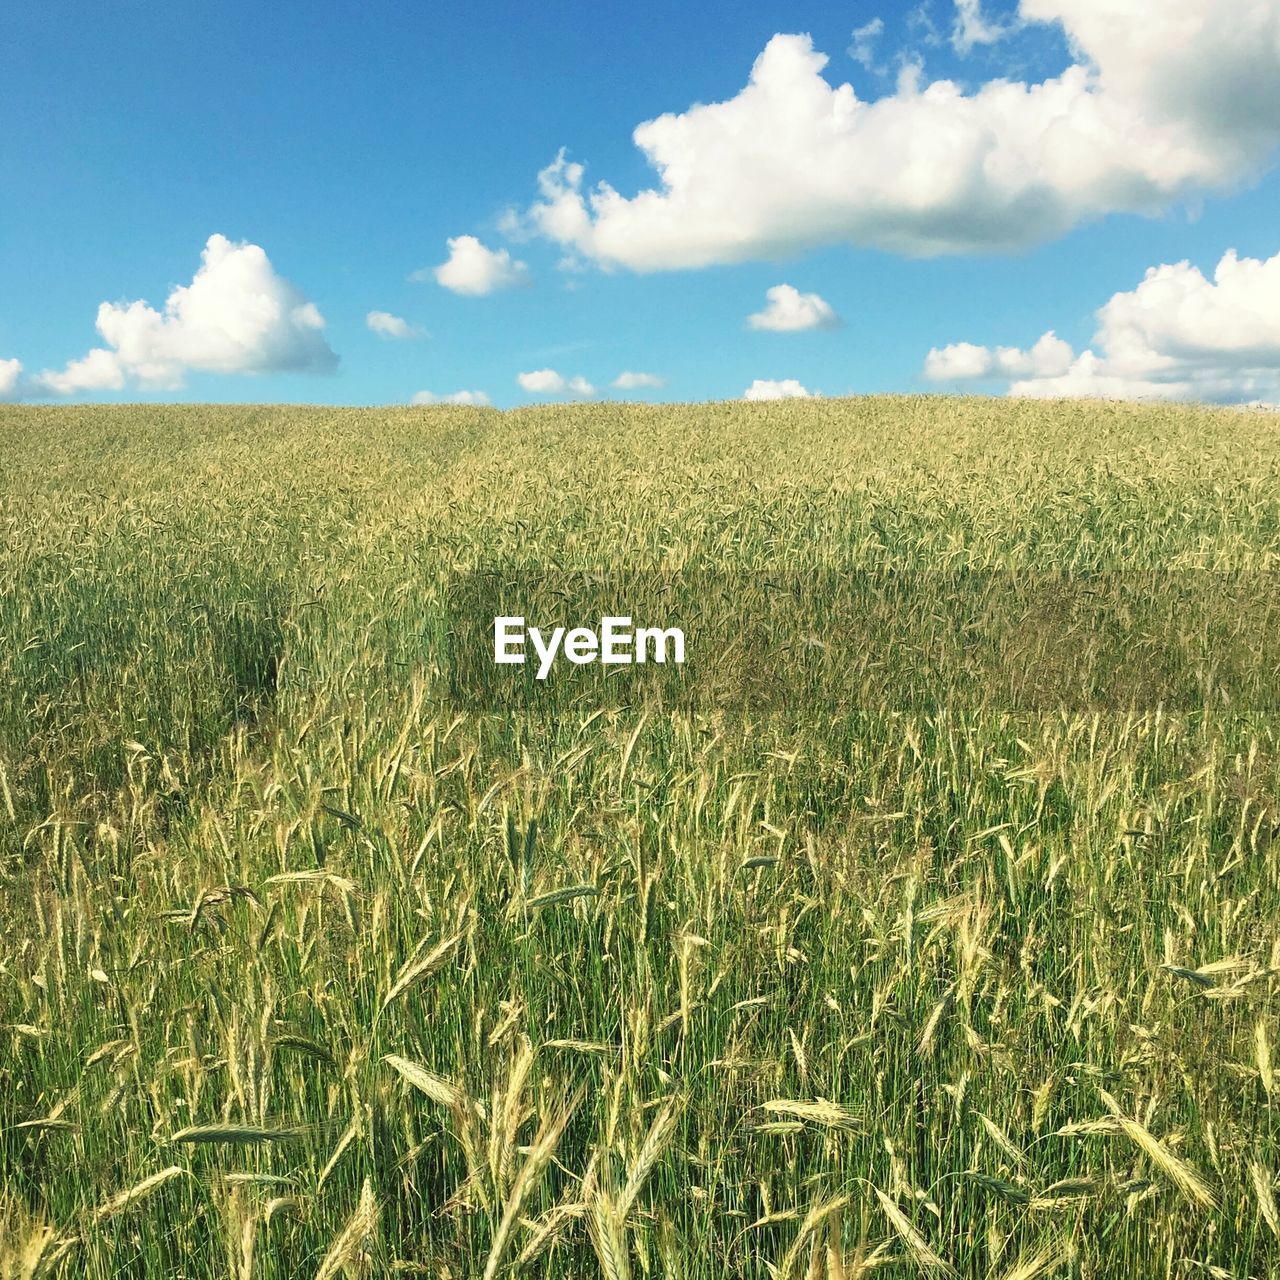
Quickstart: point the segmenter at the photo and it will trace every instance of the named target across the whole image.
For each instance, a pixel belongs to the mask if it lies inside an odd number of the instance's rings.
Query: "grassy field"
[[[1280,566],[1280,423],[1241,411],[927,398],[671,407],[592,405],[514,411],[188,407],[0,409],[0,1276],[356,1277],[910,1277],[1267,1277],[1280,1271],[1280,747],[1272,580]],[[646,606],[691,618],[689,668],[656,678],[491,682],[460,648],[497,582],[572,593],[578,570],[613,572]],[[733,615],[765,621],[739,643]]]

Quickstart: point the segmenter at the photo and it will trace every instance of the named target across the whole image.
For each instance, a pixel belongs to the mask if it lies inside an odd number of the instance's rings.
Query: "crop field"
[[[1264,412],[911,396],[769,404],[389,409],[168,407],[0,408],[0,1277],[451,1278],[1119,1278],[1270,1277],[1280,1267],[1280,423]],[[516,597],[555,622],[597,621],[604,598],[646,624],[684,623],[690,656],[684,668],[558,669],[548,681],[488,662],[484,627]]]

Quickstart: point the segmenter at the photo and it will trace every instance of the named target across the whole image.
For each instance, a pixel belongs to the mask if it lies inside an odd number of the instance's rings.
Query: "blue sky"
[[[740,396],[940,389],[1274,401],[1280,397],[1280,183],[1274,164],[1280,123],[1280,2],[1169,0],[1156,17],[1140,0],[807,4],[687,5],[306,4],[54,3],[8,7],[0,23],[0,394],[10,399],[288,401],[377,405],[472,390],[500,406],[587,394],[696,401]],[[164,312],[173,289],[191,284],[213,235],[220,237],[197,308]],[[463,235],[502,258],[461,262],[449,288],[434,276]],[[371,311],[402,319],[407,336],[380,336],[368,327]],[[667,113],[647,159],[632,130]],[[614,390],[623,370],[650,374],[661,386]],[[583,175],[560,168],[540,194],[538,176],[561,152]],[[766,290],[797,290],[768,313]],[[598,181],[614,189],[612,205],[591,200]],[[764,65],[755,94],[743,93],[758,58]],[[1240,259],[1214,278],[1228,249]]]

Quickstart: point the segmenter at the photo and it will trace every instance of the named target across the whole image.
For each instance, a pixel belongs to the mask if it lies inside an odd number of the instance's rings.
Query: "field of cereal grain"
[[[1280,1268],[1280,728],[1271,705],[1270,584],[1280,564],[1280,426],[1273,415],[1160,406],[888,397],[767,404],[557,406],[530,410],[172,407],[0,408],[0,1275],[19,1277],[671,1277],[1266,1277]],[[693,584],[731,575],[744,616],[781,583],[807,583],[806,606],[769,611],[767,696],[736,706],[722,684],[665,702],[656,688],[566,680],[512,697],[450,683],[451,594],[480,569],[507,579],[584,571],[633,573],[676,609],[695,605]],[[962,672],[945,639],[916,643],[953,582],[984,594],[1021,581],[1084,583],[1090,600],[1119,582],[1167,620],[1137,648],[1129,629],[1102,656],[1128,677],[1171,671],[1168,699],[1140,683],[1093,696],[1059,673],[1018,706],[978,686],[1052,648],[1070,676],[1077,647],[1039,610],[1039,645]],[[918,585],[868,644],[789,683],[805,652],[830,652],[810,598],[834,582],[870,617],[886,570]],[[704,673],[733,659],[723,616],[700,640]],[[1176,661],[1161,645],[1182,625]]]

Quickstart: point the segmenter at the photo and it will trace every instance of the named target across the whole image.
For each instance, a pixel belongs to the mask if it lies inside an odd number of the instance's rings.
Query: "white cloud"
[[[520,372],[517,376],[517,382],[523,390],[533,393],[551,393],[564,391],[567,385],[563,376],[555,370],[548,369],[534,371]]]
[[[862,26],[854,29],[851,35],[851,43],[847,51],[850,57],[868,71],[876,71],[875,56],[875,45],[885,29],[882,18],[875,17]]]
[[[462,390],[452,393],[440,395],[425,390],[414,393],[409,403],[414,406],[443,405],[458,405],[483,407],[491,404],[486,392],[475,390]]]
[[[950,42],[959,54],[966,55],[976,46],[996,43],[1010,33],[1011,26],[991,21],[982,12],[982,0],[955,0],[956,15]]]
[[[1001,376],[1016,377],[1054,377],[1066,373],[1074,356],[1071,346],[1049,330],[1027,352],[1011,347],[990,348],[966,342],[961,342],[930,350],[925,361],[925,376],[934,381],[953,381]]]
[[[539,370],[519,373],[516,378],[519,386],[527,392],[537,394],[570,394],[587,398],[595,394],[595,387],[581,375],[566,379],[561,373],[549,368]]]
[[[1152,213],[1201,191],[1228,188],[1261,171],[1280,135],[1280,0],[1023,0],[1017,20],[1060,24],[1077,59],[1061,74],[1037,84],[995,79],[969,93],[947,79],[921,86],[918,70],[905,66],[894,93],[862,102],[849,83],[833,88],[821,74],[827,60],[804,35],[775,35],[757,59],[745,88],[725,102],[697,105],[641,123],[632,137],[658,175],[657,185],[628,198],[605,181],[587,189],[584,168],[561,155],[539,175],[539,196],[523,219],[528,227],[596,264],[648,271],[781,257],[817,245],[847,242],[915,255],[1015,249],[1058,236],[1083,220],[1118,211]]]
[[[421,331],[399,316],[383,311],[374,310],[367,313],[366,324],[369,330],[381,337],[391,339],[407,339],[420,336]]]
[[[189,285],[174,288],[159,312],[144,301],[100,304],[95,325],[107,346],[95,348],[58,371],[44,371],[29,379],[28,394],[72,394],[82,391],[121,389],[132,382],[144,387],[179,388],[190,371],[234,374],[303,371],[327,372],[335,368],[338,360],[323,336],[324,321],[318,309],[275,271],[262,247],[231,241],[222,235],[211,235],[202,254],[202,264]]]
[[[1090,348],[1078,354],[1050,331],[1028,350],[984,347],[962,342],[928,352],[925,375],[938,380],[1001,377],[1010,378],[1009,393],[1014,396],[1191,399],[1236,403],[1280,399],[1280,253],[1267,260],[1240,258],[1230,250],[1219,261],[1211,279],[1187,261],[1150,268],[1136,289],[1117,293],[1097,312],[1098,326]]]
[[[763,401],[802,398],[814,398],[819,394],[810,391],[795,379],[773,380],[756,379],[743,393],[743,399],[750,401]]]
[[[613,382],[613,387],[623,390],[652,389],[658,389],[666,386],[666,379],[659,375],[645,372],[623,371]]]
[[[785,283],[766,289],[768,304],[763,310],[748,317],[747,324],[752,329],[774,331],[799,331],[815,329],[832,329],[840,326],[841,319],[831,306],[816,293],[801,293],[791,285]]]
[[[1274,147],[1280,127],[1280,104],[1274,89],[1280,61],[1280,4],[1275,0],[1166,0],[1156,6],[1143,0],[1021,0],[1019,15],[1023,21],[1060,22],[1074,48],[1095,67],[1101,97],[1139,109],[1155,120],[1167,120],[1185,127],[1188,144],[1198,147],[1216,141],[1224,148],[1223,169],[1230,174],[1261,159]]]
[[[990,376],[994,367],[993,354],[987,347],[964,341],[930,349],[925,359],[924,372],[926,377],[934,381],[949,381],[981,378]]]
[[[529,283],[529,273],[525,263],[513,259],[507,250],[490,250],[475,236],[464,235],[448,239],[449,258],[430,273],[440,285],[456,293],[469,296],[483,296],[498,290]],[[414,273],[411,279],[422,280],[429,274],[425,270]]]
[[[85,356],[69,361],[62,371],[47,370],[32,377],[29,392],[33,394],[51,393],[59,395],[72,395],[86,391],[123,389],[126,383],[125,365],[115,351],[102,348],[93,348]],[[181,385],[181,373],[172,382],[167,375],[161,372],[162,367],[149,376],[141,376],[139,380],[145,384],[161,387]]]
[[[18,359],[0,359],[0,402],[17,399],[19,395],[19,381],[23,366]]]

